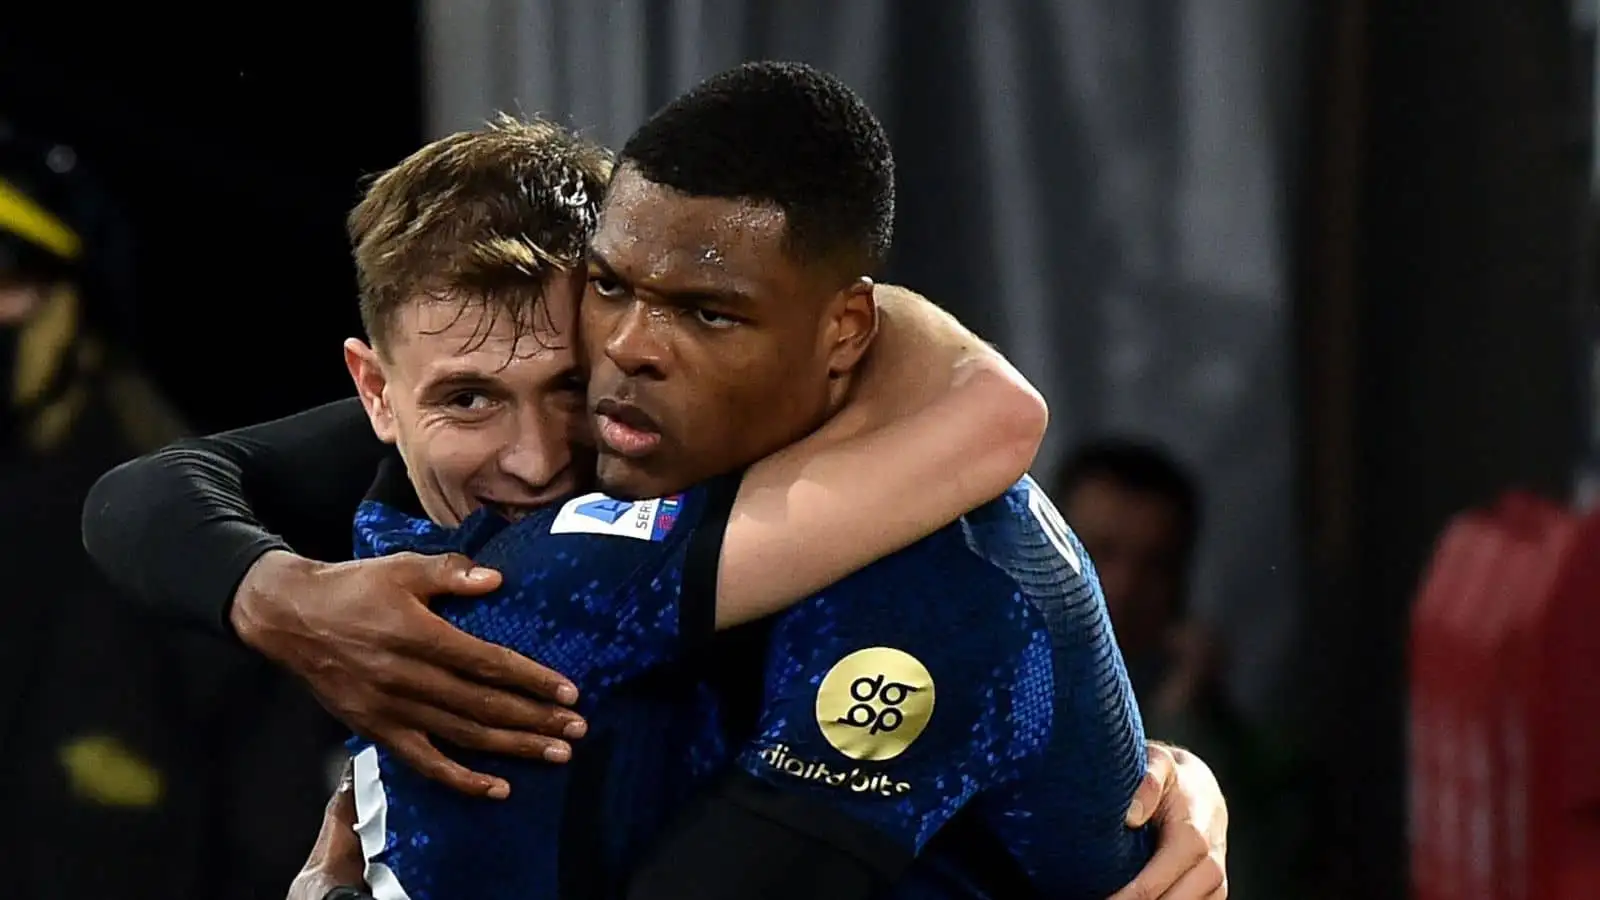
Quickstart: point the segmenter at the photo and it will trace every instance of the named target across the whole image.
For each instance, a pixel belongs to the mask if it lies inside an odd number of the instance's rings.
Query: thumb
[[[415,586],[422,595],[429,597],[444,595],[461,595],[472,596],[487,593],[498,588],[503,580],[498,571],[476,565],[471,559],[459,554],[444,554],[424,558],[419,577]]]
[[[1142,827],[1154,816],[1167,792],[1175,773],[1175,757],[1166,746],[1151,742],[1148,746],[1148,760],[1146,773],[1136,789],[1125,815],[1125,824],[1132,829]]]

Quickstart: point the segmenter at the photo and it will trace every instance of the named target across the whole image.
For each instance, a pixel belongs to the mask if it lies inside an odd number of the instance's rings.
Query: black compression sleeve
[[[268,550],[291,548],[304,556],[331,561],[349,559],[352,516],[389,448],[376,439],[359,401],[353,397],[272,422],[182,442],[122,465],[103,476],[88,494],[83,514],[83,538],[88,553],[116,586],[156,613],[227,631],[233,593],[250,566]]]

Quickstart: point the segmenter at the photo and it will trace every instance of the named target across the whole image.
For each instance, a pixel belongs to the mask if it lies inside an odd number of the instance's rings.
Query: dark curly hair
[[[660,110],[631,136],[619,159],[648,180],[692,196],[738,198],[774,205],[785,213],[787,250],[796,261],[834,263],[856,268],[855,274],[873,274],[884,262],[892,241],[894,210],[894,160],[887,134],[862,99],[837,77],[797,62],[752,62],[711,77]]]

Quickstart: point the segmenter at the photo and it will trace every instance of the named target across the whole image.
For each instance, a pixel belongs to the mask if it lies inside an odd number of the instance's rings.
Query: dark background
[[[107,12],[100,4],[71,2],[28,6],[7,3],[0,13],[0,110],[77,147],[80,157],[120,199],[138,239],[138,346],[146,366],[200,430],[230,427],[290,412],[343,394],[348,386],[339,351],[340,339],[359,333],[352,269],[342,228],[343,217],[359,195],[359,177],[391,165],[422,143],[420,54],[414,9],[403,0],[197,5],[189,15],[175,7]]]
[[[1404,870],[1403,667],[1408,602],[1433,539],[1451,514],[1517,484],[1560,498],[1568,492],[1585,422],[1578,350],[1588,335],[1586,179],[1591,150],[1590,53],[1557,0],[1467,0],[1444,7],[1419,0],[1320,3],[1310,42],[1307,129],[1302,147],[1295,306],[1302,443],[1299,497],[1309,567],[1304,667],[1312,673],[1302,729],[1324,765],[1323,804],[1312,809],[1335,897],[1400,897]],[[337,1],[108,13],[93,4],[69,3],[0,9],[0,109],[75,146],[120,198],[139,238],[137,347],[146,365],[200,431],[233,426],[289,412],[348,392],[337,344],[359,328],[342,218],[358,194],[360,177],[398,161],[423,141],[420,59],[415,11],[408,2]]]

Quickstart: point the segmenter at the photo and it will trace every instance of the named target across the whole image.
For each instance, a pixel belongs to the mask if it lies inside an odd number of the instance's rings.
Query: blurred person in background
[[[1189,581],[1200,528],[1201,502],[1197,484],[1177,461],[1157,446],[1124,439],[1105,439],[1082,445],[1069,458],[1058,481],[1056,496],[1066,517],[1086,545],[1100,578],[1117,635],[1147,723],[1159,723],[1165,730],[1191,731],[1229,715],[1216,678],[1216,648],[1188,611]]]
[[[185,432],[179,417],[124,351],[134,298],[131,235],[104,188],[90,176],[72,146],[39,138],[0,118],[0,505],[0,565],[7,589],[0,605],[0,858],[6,861],[7,895],[28,898],[172,898],[204,890],[212,896],[246,897],[277,889],[298,867],[329,783],[326,754],[337,747],[338,729],[289,679],[235,646],[156,627],[123,603],[84,556],[79,523],[84,496],[107,467],[176,440]],[[249,719],[230,717],[229,709],[241,695],[252,698]],[[257,810],[249,821],[228,818],[246,796]],[[228,868],[203,868],[213,858],[228,859]],[[213,747],[203,758],[193,752],[204,739]]]
[[[1229,699],[1221,677],[1222,649],[1189,609],[1190,589],[1203,516],[1201,489],[1185,467],[1168,452],[1153,442],[1116,437],[1085,442],[1070,455],[1058,477],[1055,499],[1084,544],[1099,575],[1116,636],[1123,652],[1149,738],[1191,748],[1212,764],[1229,799],[1232,834],[1229,867],[1230,885],[1239,897],[1274,897],[1291,890],[1296,812],[1285,760],[1243,719]]]
[[[0,563],[7,584],[0,615],[0,853],[6,853],[8,892],[25,897],[167,897],[192,885],[201,813],[172,777],[186,762],[180,737],[182,712],[164,672],[171,659],[151,628],[111,599],[111,589],[84,559],[74,511],[102,468],[178,437],[179,422],[154,390],[107,341],[131,300],[126,237],[104,195],[83,171],[72,147],[27,135],[15,124],[0,119],[0,505]]]

